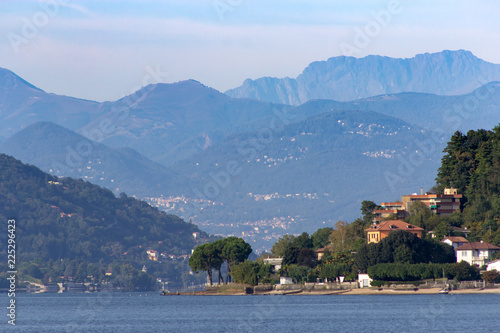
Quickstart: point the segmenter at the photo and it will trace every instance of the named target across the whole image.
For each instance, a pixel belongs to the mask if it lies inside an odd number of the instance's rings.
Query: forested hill
[[[177,217],[160,212],[146,203],[123,194],[116,198],[111,191],[83,181],[70,178],[58,178],[45,173],[35,167],[23,164],[19,161],[6,155],[0,154],[0,219],[5,227],[3,238],[5,243],[7,219],[16,219],[16,242],[18,263],[37,262],[42,268],[48,261],[64,259],[84,261],[88,263],[100,263],[102,269],[106,269],[106,265],[126,262],[139,269],[147,259],[146,250],[153,247],[156,251],[178,254],[188,254],[197,245],[192,233],[197,232],[206,237],[194,224],[187,223]],[[2,248],[3,253],[7,248],[6,243]]]
[[[500,244],[500,124],[491,131],[481,129],[475,131],[471,130],[465,134],[457,131],[452,137],[444,151],[444,155],[442,159],[442,164],[438,171],[437,182],[437,190],[442,193],[443,188],[451,186],[458,188],[459,192],[464,194],[465,200],[462,218],[463,225],[472,231],[472,236],[494,244]]]

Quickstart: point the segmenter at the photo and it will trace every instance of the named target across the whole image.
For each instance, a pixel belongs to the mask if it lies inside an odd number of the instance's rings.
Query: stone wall
[[[307,283],[303,284],[283,285],[275,285],[275,290],[341,290],[358,289],[359,287],[358,282],[345,282],[341,283]]]

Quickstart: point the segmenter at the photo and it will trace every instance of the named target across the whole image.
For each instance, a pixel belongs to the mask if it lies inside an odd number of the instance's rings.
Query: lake
[[[91,294],[20,294],[16,296],[17,326],[7,325],[7,295],[2,293],[4,313],[0,325],[1,332],[161,332],[372,332],[500,332],[500,294],[464,295],[385,295],[265,296],[161,296],[157,293],[95,293]]]

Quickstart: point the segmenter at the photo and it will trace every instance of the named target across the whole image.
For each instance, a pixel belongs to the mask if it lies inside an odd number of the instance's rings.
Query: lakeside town
[[[350,290],[367,288],[390,291],[429,293],[458,291],[462,292],[500,292],[500,247],[482,240],[470,241],[470,229],[450,226],[446,234],[438,242],[452,250],[452,258],[455,264],[450,264],[449,259],[441,260],[441,264],[428,264],[434,272],[424,272],[426,263],[419,264],[408,260],[400,261],[399,266],[395,262],[390,269],[412,270],[411,265],[419,266],[422,276],[403,274],[404,278],[385,272],[386,281],[374,281],[368,266],[368,273],[361,273],[358,265],[357,274],[345,264],[356,266],[359,259],[359,253],[342,250],[338,251],[337,234],[346,232],[340,242],[348,241],[347,230],[338,230],[349,228],[349,225],[343,225],[339,223],[336,230],[330,230],[326,246],[316,249],[312,258],[307,256],[313,254],[309,248],[292,249],[294,241],[306,242],[311,240],[307,234],[288,237],[288,248],[278,258],[266,253],[261,258],[262,264],[270,266],[268,273],[262,273],[263,266],[256,270],[260,272],[253,279],[254,283],[259,280],[266,282],[275,278],[274,283],[256,283],[252,290],[245,289],[247,293],[272,294],[288,294],[307,293],[334,294]],[[463,197],[456,188],[444,188],[443,194],[425,193],[405,195],[397,202],[384,202],[371,212],[372,219],[370,227],[364,229],[367,246],[374,245],[402,236],[401,231],[421,240],[425,238],[436,245],[437,232],[430,230],[424,235],[425,229],[403,221],[411,215],[412,207],[421,206],[436,216],[446,219],[454,214],[460,214],[461,201]],[[245,274],[255,275],[254,271],[248,270],[236,281],[242,283],[250,281]],[[207,289],[207,293],[218,293],[220,286],[213,287],[210,280]],[[337,271],[330,275],[322,274],[333,266],[337,266]],[[242,291],[225,287],[223,292],[238,293]],[[272,250],[273,254],[278,252],[277,242]],[[434,258],[438,251],[429,253],[430,258]],[[291,258],[290,252],[295,252],[296,258]],[[317,241],[315,234],[311,236],[313,242]],[[375,277],[379,279],[381,275],[377,273]],[[279,240],[284,244],[284,239]],[[375,258],[378,263],[380,258]]]
[[[365,208],[374,208],[363,217],[371,220],[368,227],[362,229],[363,237],[357,239],[350,229],[354,224],[337,223],[336,229],[324,228],[310,236],[305,233],[301,235],[287,235],[280,237],[271,251],[263,254],[254,262],[263,265],[259,268],[261,276],[255,277],[253,281],[257,282],[251,292],[265,294],[328,293],[332,294],[366,288],[379,291],[387,290],[409,292],[434,293],[436,288],[451,288],[447,291],[500,291],[500,247],[481,240],[471,240],[471,231],[463,227],[451,226],[441,235],[436,230],[429,230],[403,221],[415,214],[415,208],[425,209],[429,213],[428,218],[446,218],[461,213],[461,202],[464,196],[455,188],[444,188],[443,194],[424,193],[422,188],[419,194],[415,193],[402,196],[400,201],[392,202],[382,202],[379,206],[372,202],[364,202]],[[465,276],[458,277],[451,266],[445,267],[451,261],[441,260],[441,271],[418,281],[386,283],[386,289],[380,282],[373,284],[374,278],[357,268],[353,270],[359,255],[361,239],[368,246],[373,246],[402,233],[408,233],[420,240],[426,239],[434,244],[438,241],[452,249],[455,264],[466,263],[469,271]],[[25,281],[27,292],[77,292],[120,291],[111,283],[93,282],[77,283],[70,277],[60,277],[67,281],[54,284],[47,284]],[[157,251],[151,248],[143,248],[149,262],[153,263],[172,262],[189,262],[192,269],[191,274],[201,267],[206,267],[207,263],[197,266],[192,264],[191,257],[196,255],[197,248],[193,248],[190,253],[178,254]],[[192,286],[190,293],[200,289],[205,289],[205,293],[219,293],[219,288],[224,287],[224,292],[241,293],[241,285],[248,281],[244,271],[236,284],[232,273],[233,287],[224,286],[223,279],[214,284]],[[193,232],[192,237],[199,244],[209,244],[200,232]],[[169,290],[165,287],[170,282],[158,276],[156,289]],[[250,253],[231,263],[227,260],[226,265],[237,266],[231,270],[243,263]],[[238,252],[242,244],[251,247],[241,239],[233,237],[225,239],[239,240],[241,244],[230,250]],[[209,267],[220,272],[224,260]],[[407,258],[401,264],[415,263],[407,252]],[[146,274],[150,265],[146,263],[141,270]],[[113,273],[110,268],[105,275],[111,278]],[[357,243],[357,251],[352,250],[353,243]],[[324,273],[333,268],[334,272]],[[437,253],[429,253],[432,258]],[[473,276],[474,281],[468,281]],[[226,240],[222,239],[214,243]]]

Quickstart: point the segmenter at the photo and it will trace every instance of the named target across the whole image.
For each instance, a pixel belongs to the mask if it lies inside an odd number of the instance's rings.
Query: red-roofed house
[[[321,260],[323,256],[326,249],[328,249],[328,251],[332,252],[332,248],[333,249],[331,245],[324,247],[319,249],[315,251],[317,258],[317,260]]]
[[[159,258],[158,252],[154,250],[147,250],[148,259],[151,260],[158,261],[158,256]]]
[[[380,223],[372,225],[370,228],[364,229],[367,233],[367,243],[378,243],[384,238],[388,236],[390,232],[393,232],[398,230],[402,230],[410,232],[420,238],[422,238],[422,233],[424,229],[407,223],[399,220],[391,220]]]
[[[464,244],[460,246],[455,249],[457,260],[457,262],[465,261],[472,265],[476,265],[481,266],[486,264],[491,261],[493,254],[500,251],[500,247],[492,244],[487,243],[480,241],[482,242],[471,242]]]
[[[440,241],[442,242],[452,246],[455,249],[460,246],[464,244],[468,243],[468,240],[463,237],[457,236],[449,236],[444,238]]]

